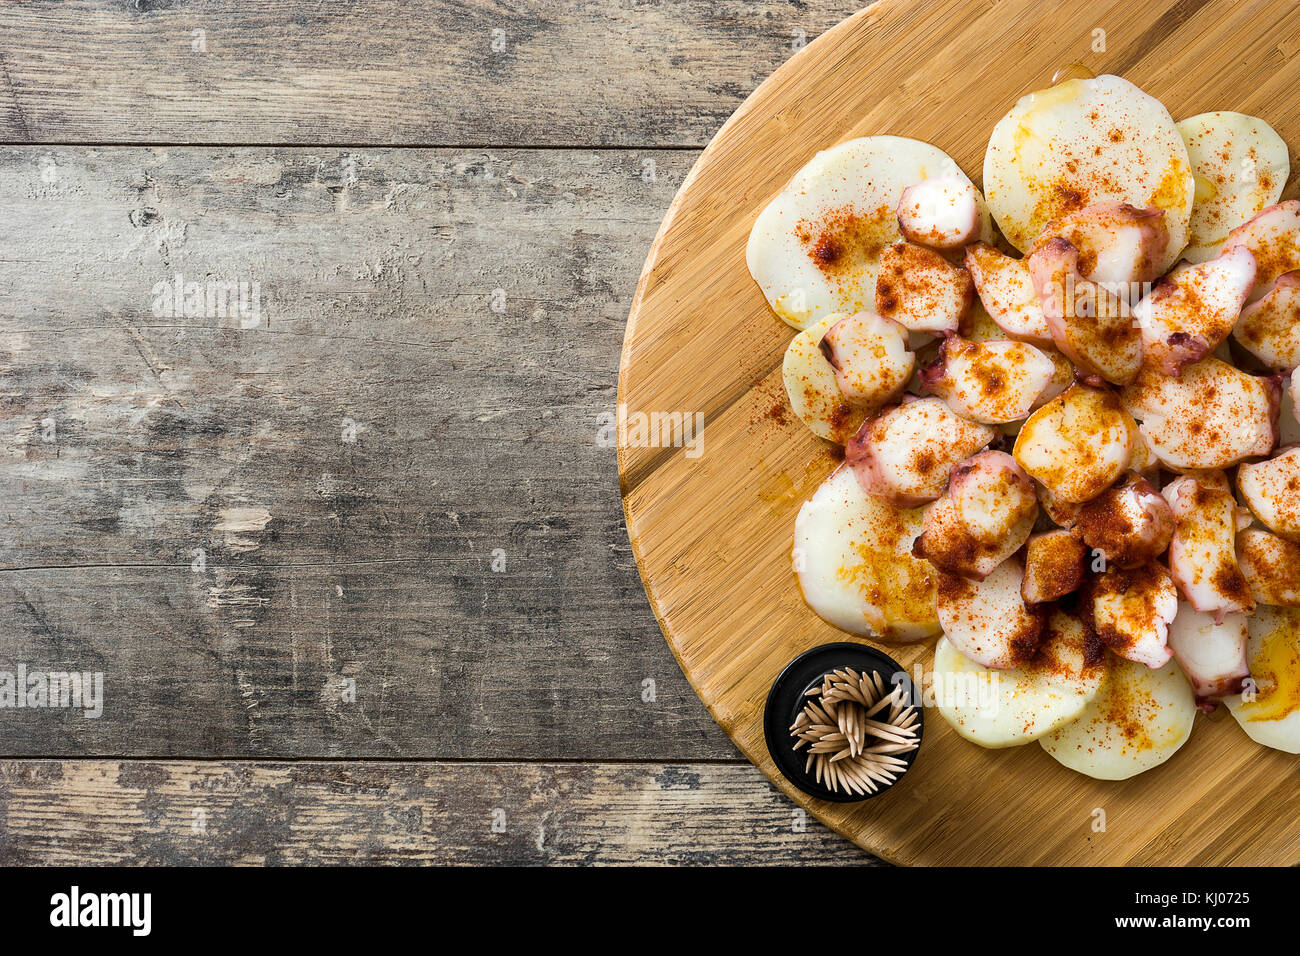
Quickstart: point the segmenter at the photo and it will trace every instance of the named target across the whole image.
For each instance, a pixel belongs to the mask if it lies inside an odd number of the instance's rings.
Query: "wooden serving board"
[[[672,204],[647,260],[627,325],[618,399],[632,417],[619,442],[619,465],[629,533],[653,608],[678,661],[709,710],[745,754],[796,802],[857,843],[890,861],[908,864],[1292,864],[1300,862],[1300,768],[1297,758],[1253,744],[1225,711],[1197,719],[1192,738],[1170,762],[1126,782],[1100,782],[1065,770],[1035,744],[995,752],[964,742],[941,720],[928,721],[925,743],[904,784],[874,801],[847,805],[824,803],[800,793],[777,774],[763,742],[762,709],[768,688],[783,666],[804,649],[846,636],[818,619],[802,602],[789,565],[795,512],[836,464],[830,448],[809,433],[787,409],[779,368],[791,331],[771,313],[744,265],[745,242],[758,211],[816,151],[858,135],[893,134],[927,140],[946,150],[979,184],[987,136],[1020,95],[1048,85],[1057,69],[1072,63],[1124,76],[1163,101],[1176,119],[1219,108],[1265,117],[1294,149],[1300,146],[1300,4],[1275,0],[1111,0],[1100,2],[882,0],[831,30],[792,58],[752,94],[706,148]],[[636,432],[636,412],[702,412],[707,423],[698,455],[676,447],[645,447]],[[932,644],[881,647],[909,667],[932,662]],[[1284,195],[1300,196],[1294,174]]]

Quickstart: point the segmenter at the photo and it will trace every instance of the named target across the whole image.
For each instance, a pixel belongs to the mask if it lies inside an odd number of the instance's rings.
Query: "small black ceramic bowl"
[[[790,783],[814,797],[833,802],[858,802],[882,794],[905,779],[907,772],[901,773],[893,784],[881,784],[880,789],[866,795],[832,790],[817,781],[811,773],[805,771],[807,751],[794,749],[795,740],[788,731],[806,702],[808,691],[821,686],[824,676],[838,669],[851,668],[863,674],[878,672],[889,690],[897,683],[902,683],[910,699],[916,702],[918,748],[900,755],[909,769],[920,749],[924,717],[912,680],[903,667],[890,657],[870,646],[848,642],[839,642],[819,646],[803,653],[786,666],[774,683],[767,698],[764,715],[764,728],[767,747],[777,767]]]

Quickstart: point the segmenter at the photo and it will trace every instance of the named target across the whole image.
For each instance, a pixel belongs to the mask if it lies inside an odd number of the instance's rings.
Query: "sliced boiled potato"
[[[941,638],[935,648],[934,689],[939,713],[963,737],[988,749],[1020,745],[1035,740],[1076,718],[1100,690],[1104,669],[1078,620],[1059,610],[1051,615],[1039,655],[1029,663],[1011,670],[990,670],[970,661],[945,638]]]
[[[982,342],[995,341],[1019,337],[1008,334],[995,320],[977,297],[970,314],[963,319],[958,330],[961,337],[970,341]],[[1050,333],[1045,333],[1045,337],[1034,343],[1041,348],[1051,348]],[[1016,263],[1022,260],[1009,260]]]
[[[1096,779],[1124,780],[1167,761],[1189,738],[1197,709],[1191,686],[1173,660],[1156,670],[1108,653],[1101,689],[1075,720],[1040,738],[1040,745],[1062,765]]]
[[[749,270],[774,311],[785,321],[800,330],[834,312],[855,312],[874,307],[878,263],[881,250],[899,238],[897,208],[905,188],[936,176],[970,182],[955,162],[935,146],[916,140],[891,136],[875,136],[850,140],[818,153],[760,213],[750,234],[746,254]],[[981,199],[982,234],[991,238],[992,229]]]
[[[835,626],[852,633],[897,642],[915,642],[938,634],[935,570],[927,562],[911,555],[913,541],[923,528],[922,509],[900,509],[864,493],[851,469],[843,465],[830,475],[801,508],[795,521],[793,562],[803,596],[814,612]]]
[[[1085,207],[1109,201],[1127,203],[1139,209],[1154,205],[1164,211],[1170,241],[1157,270],[1162,272],[1175,262],[1187,239],[1195,186],[1186,146],[1166,108],[1159,102],[1122,77],[1104,75],[1089,79],[1071,79],[1023,97],[994,128],[986,152],[983,175],[987,203],[1007,239],[1022,252],[1028,251],[1048,223]]]
[[[1214,258],[1230,231],[1278,200],[1290,174],[1288,149],[1281,137],[1262,119],[1231,111],[1215,111],[1190,117],[1175,124],[1186,145],[1195,183],[1195,198],[1184,257],[1193,263]]]
[[[1294,754],[1300,753],[1300,608],[1261,607],[1250,620],[1247,651],[1248,665],[1254,687],[1252,693],[1225,698],[1224,702],[1246,734],[1264,746]]]
[[[819,345],[826,332],[845,315],[832,313],[794,336],[787,348],[783,361],[783,380],[791,408],[815,435],[841,445],[849,442],[870,410],[853,405],[841,391],[835,370]]]

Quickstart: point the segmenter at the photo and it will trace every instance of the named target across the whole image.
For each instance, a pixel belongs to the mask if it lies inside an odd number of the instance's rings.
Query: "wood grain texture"
[[[812,4],[767,0],[527,0],[518,4],[486,0],[118,0],[24,0],[0,5],[0,140],[11,142],[225,143],[264,144],[615,146],[702,146],[755,85],[800,46],[863,5],[857,0],[821,0]]]
[[[106,703],[98,721],[51,710],[0,710],[4,755],[673,759],[735,758],[734,748],[698,705],[656,629],[634,567],[619,505],[612,440],[602,443],[598,416],[614,409],[617,355],[638,262],[692,157],[681,152],[74,148],[0,149],[6,227],[0,231],[0,666],[103,671]],[[155,315],[153,286],[174,276],[259,281],[262,322],[245,330],[231,317]],[[356,682],[356,702],[342,699],[348,679]]]
[[[796,509],[835,464],[828,449],[783,409],[779,365],[790,331],[771,314],[744,266],[744,245],[757,212],[815,151],[853,136],[888,133],[925,139],[942,147],[978,182],[988,131],[1021,94],[1048,85],[1056,68],[1077,61],[1097,72],[1118,72],[1161,99],[1177,118],[1212,109],[1235,109],[1265,117],[1294,149],[1300,142],[1300,4],[1211,0],[1150,3],[1013,0],[942,5],[886,0],[833,30],[770,78],[729,121],[695,166],[656,238],[628,323],[619,394],[631,410],[703,412],[707,420],[703,455],[692,460],[676,448],[619,446],[629,530],[653,605],[679,660],[710,710],[742,749],[769,777],[775,772],[762,740],[761,710],[767,689],[781,668],[801,650],[845,636],[822,622],[802,603],[788,565]],[[778,782],[794,799],[840,831],[889,860],[910,863],[1295,863],[1300,861],[1300,795],[1295,786],[1295,758],[1252,745],[1225,713],[1198,719],[1191,741],[1170,763],[1127,782],[1107,784],[1070,773],[1035,746],[988,752],[960,740],[941,720],[927,721],[927,740],[905,784],[883,798],[848,806],[817,802]],[[904,666],[930,662],[930,647],[890,648]],[[1105,810],[1106,832],[1092,832],[1097,810]],[[1097,29],[1105,30],[1105,51],[1093,52]],[[1285,196],[1300,195],[1294,176]]]
[[[750,766],[702,764],[382,763],[357,764],[80,761],[0,761],[0,863],[7,865],[97,865],[123,863],[157,865],[509,864],[514,865],[708,864],[763,865],[870,864],[871,858],[791,805]]]

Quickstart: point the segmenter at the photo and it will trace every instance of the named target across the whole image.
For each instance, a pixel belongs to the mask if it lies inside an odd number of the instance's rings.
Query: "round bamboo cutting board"
[[[963,741],[940,719],[928,720],[925,744],[904,782],[879,798],[857,804],[831,804],[803,795],[777,774],[763,742],[762,710],[768,688],[787,661],[814,645],[847,638],[804,606],[790,568],[793,521],[799,507],[837,463],[829,446],[812,436],[787,409],[779,369],[791,331],[771,313],[745,266],[745,242],[758,211],[816,151],[853,137],[887,133],[930,141],[948,152],[978,184],[988,137],[995,123],[1022,94],[1047,86],[1058,69],[1072,63],[1125,77],[1162,100],[1176,119],[1221,108],[1266,118],[1296,152],[1300,140],[1300,4],[1275,0],[1105,0],[1098,2],[880,0],[804,48],[751,95],[705,150],[674,201],[650,252],[631,310],[621,364],[619,466],[630,537],[653,609],[682,668],[712,714],[745,754],[792,799],[844,835],[888,860],[908,864],[1285,864],[1300,863],[1300,793],[1297,758],[1253,744],[1225,711],[1197,719],[1191,740],[1166,764],[1122,783],[1095,781],[1064,769],[1035,744],[994,752]],[[644,418],[658,412],[707,423],[696,445],[676,448],[643,433]],[[932,643],[909,646],[880,645],[910,670],[932,661]],[[1300,196],[1294,174],[1283,198]]]

